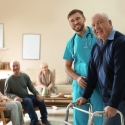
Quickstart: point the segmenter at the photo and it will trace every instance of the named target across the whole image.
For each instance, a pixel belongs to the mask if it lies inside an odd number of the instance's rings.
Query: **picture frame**
[[[39,34],[23,34],[23,40],[22,51],[23,49],[22,57],[23,59],[36,60],[40,59],[40,49],[41,43],[40,45],[41,41],[41,35]]]
[[[4,42],[3,38],[4,34],[3,35],[4,31],[4,24],[2,23],[0,23],[0,48],[3,48],[4,46]]]

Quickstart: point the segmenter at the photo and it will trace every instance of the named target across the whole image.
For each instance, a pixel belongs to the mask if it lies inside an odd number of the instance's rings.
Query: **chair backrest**
[[[3,95],[4,94],[4,90],[5,80],[7,79],[0,79],[0,91]]]

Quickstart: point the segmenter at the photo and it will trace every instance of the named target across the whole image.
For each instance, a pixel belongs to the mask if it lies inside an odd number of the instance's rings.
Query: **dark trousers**
[[[41,101],[40,103],[34,95],[30,95],[27,97],[23,98],[23,102],[21,103],[25,106],[24,107],[28,113],[31,120],[32,125],[33,124],[36,124],[38,122],[38,118],[36,113],[34,109],[34,106],[40,107],[39,108],[41,116],[41,120],[43,121],[47,120],[47,112],[46,107],[43,99],[42,103]]]

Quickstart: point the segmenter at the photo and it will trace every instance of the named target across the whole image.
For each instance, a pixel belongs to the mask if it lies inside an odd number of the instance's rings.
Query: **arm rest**
[[[7,110],[6,109],[6,107],[0,107],[0,112],[3,111]]]

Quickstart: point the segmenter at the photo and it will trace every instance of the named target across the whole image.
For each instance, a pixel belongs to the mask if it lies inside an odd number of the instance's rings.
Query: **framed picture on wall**
[[[40,45],[41,39],[41,38],[40,34],[23,34],[23,43],[22,48],[23,46],[22,53],[23,59],[30,59],[35,60],[36,59],[40,59],[40,47],[41,43]]]
[[[4,44],[3,37],[3,27],[4,25],[0,23],[0,48],[3,48],[3,42]]]

